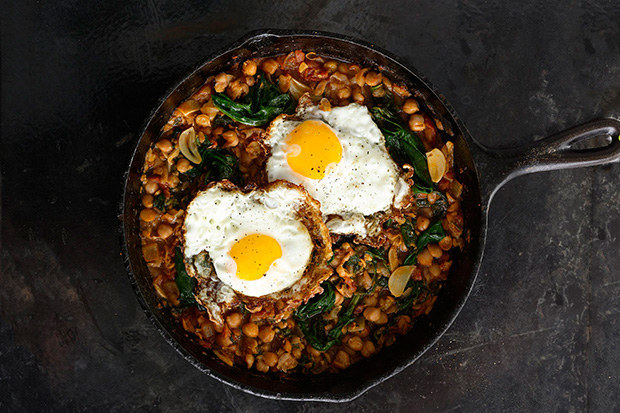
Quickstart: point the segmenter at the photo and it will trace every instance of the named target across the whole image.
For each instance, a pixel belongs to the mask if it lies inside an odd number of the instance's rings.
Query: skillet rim
[[[443,107],[456,127],[454,134],[462,136],[472,161],[477,188],[471,188],[481,195],[481,178],[477,162],[478,147],[466,127],[447,100],[416,68],[394,54],[372,43],[349,36],[331,32],[312,30],[258,29],[249,32],[236,41],[232,42],[210,54],[189,73],[171,87],[162,98],[158,99],[157,104],[147,117],[136,142],[126,171],[122,180],[122,195],[119,207],[121,254],[130,283],[143,310],[147,317],[168,343],[186,360],[203,373],[222,383],[256,396],[277,400],[303,401],[344,402],[351,401],[415,363],[420,357],[436,344],[454,322],[462,310],[472,290],[478,275],[483,256],[487,230],[487,214],[480,204],[474,206],[480,213],[477,253],[463,292],[455,304],[445,324],[436,327],[430,334],[431,338],[419,349],[413,353],[401,364],[360,384],[359,389],[343,393],[321,392],[300,392],[284,393],[261,389],[240,382],[216,370],[208,368],[188,351],[180,342],[175,339],[155,314],[147,302],[133,269],[128,246],[129,234],[127,230],[127,218],[125,208],[128,202],[130,173],[135,159],[139,154],[139,146],[155,117],[163,108],[166,101],[190,79],[198,75],[204,66],[221,56],[267,37],[317,37],[346,42],[382,55],[405,71],[407,75],[420,81]]]

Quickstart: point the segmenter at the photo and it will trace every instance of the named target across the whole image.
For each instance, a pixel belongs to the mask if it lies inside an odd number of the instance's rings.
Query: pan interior
[[[483,227],[484,223],[481,218],[479,186],[475,166],[469,150],[469,138],[465,129],[455,117],[453,112],[421,78],[401,64],[393,57],[368,45],[341,36],[314,32],[309,33],[267,32],[247,38],[199,68],[176,87],[153,113],[138,143],[128,172],[123,203],[124,250],[131,281],[147,314],[170,343],[198,368],[216,378],[238,388],[267,397],[299,399],[348,400],[409,365],[433,344],[456,317],[472,286],[481,254]],[[296,50],[301,49],[337,59],[378,67],[393,80],[406,84],[421,104],[442,123],[455,144],[455,161],[459,179],[465,186],[462,204],[466,228],[470,235],[468,244],[463,252],[455,255],[451,272],[429,316],[420,317],[407,335],[399,337],[395,344],[337,374],[276,376],[262,374],[241,368],[225,365],[189,337],[180,324],[176,323],[169,310],[160,306],[160,300],[151,284],[151,277],[142,256],[139,229],[140,176],[145,155],[150,145],[158,137],[162,127],[176,106],[204,82],[207,76],[224,70],[236,61],[258,56],[271,56]]]

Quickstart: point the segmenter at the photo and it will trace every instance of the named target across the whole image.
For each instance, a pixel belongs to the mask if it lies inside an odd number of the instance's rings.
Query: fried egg
[[[265,142],[271,153],[266,163],[268,181],[285,180],[303,186],[311,196],[320,202],[321,211],[331,232],[339,234],[354,234],[364,238],[368,233],[369,216],[400,206],[408,193],[409,189],[399,170],[386,149],[384,137],[366,107],[354,103],[347,106],[333,108],[329,111],[322,111],[316,106],[300,107],[295,115],[276,118],[269,127]]]
[[[199,280],[197,299],[206,307],[213,318],[220,319],[224,311],[243,301],[248,309],[258,311],[274,307],[277,300],[303,299],[302,294],[314,291],[325,276],[318,270],[331,253],[328,232],[321,220],[318,204],[310,198],[303,188],[284,182],[275,182],[262,189],[244,192],[225,180],[199,192],[187,208],[183,229],[184,235],[184,257],[188,273]]]

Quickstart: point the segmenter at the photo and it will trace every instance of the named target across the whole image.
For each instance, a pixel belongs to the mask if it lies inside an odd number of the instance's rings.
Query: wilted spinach
[[[175,281],[179,290],[179,301],[181,306],[189,306],[196,305],[197,303],[194,296],[194,289],[196,285],[196,280],[188,275],[185,267],[181,250],[177,246],[175,253],[175,264],[176,274]]]
[[[386,145],[393,159],[400,164],[408,163],[413,166],[415,175],[419,181],[417,184],[424,188],[429,189],[434,186],[429,174],[425,148],[419,137],[406,126],[396,112],[392,99],[388,102],[380,106],[376,106],[371,109],[372,116],[384,135],[386,140]]]
[[[414,246],[417,240],[417,236],[413,224],[409,221],[407,221],[400,226],[400,228],[404,243],[408,247]]]
[[[384,288],[387,284],[388,278],[377,274],[371,288],[364,292],[355,293],[349,301],[340,311],[338,315],[338,321],[331,330],[325,331],[326,322],[323,318],[322,314],[332,310],[335,302],[335,293],[333,285],[326,283],[323,285],[324,291],[320,296],[314,297],[307,303],[301,306],[295,311],[294,315],[298,322],[297,324],[308,342],[312,347],[320,351],[325,351],[341,341],[342,333],[342,329],[356,319],[353,313],[356,307],[365,296],[372,293],[378,285]],[[373,258],[373,263],[377,260],[385,260],[385,252],[381,250],[370,247],[368,247],[368,252]]]
[[[399,312],[405,312],[411,309],[413,303],[419,296],[425,287],[424,282],[422,281],[415,281],[412,279],[410,279],[407,284],[405,290],[411,288],[412,290],[410,294],[405,297],[399,298],[396,302],[397,307]]]
[[[445,195],[438,191],[431,192],[437,195],[437,199],[432,205],[428,200],[428,198],[416,198],[416,203],[417,207],[422,208],[430,208],[433,215],[433,219],[437,219],[442,218],[446,214],[448,207],[448,201]]]
[[[206,173],[206,179],[209,181],[216,181],[224,179],[230,180],[237,184],[241,184],[241,174],[238,168],[238,160],[234,155],[224,149],[215,148],[205,145],[198,149],[203,160],[200,163],[181,175],[188,179],[194,179]]]
[[[440,221],[436,221],[436,222],[429,226],[424,232],[420,234],[416,242],[414,250],[407,256],[404,262],[404,265],[410,265],[414,264],[417,256],[428,244],[438,242],[446,236],[443,228]]]
[[[297,308],[294,315],[298,320],[303,321],[307,320],[319,314],[329,311],[334,306],[335,300],[335,290],[333,286],[330,282],[324,282],[322,285],[323,289],[322,293],[313,297],[306,303]]]
[[[294,99],[287,93],[281,93],[277,86],[265,79],[264,75],[260,74],[256,83],[251,87],[247,96],[241,101],[234,101],[226,95],[222,93],[216,93],[212,95],[213,102],[218,109],[229,117],[236,121],[246,125],[257,126],[261,126],[269,122],[282,113],[289,113],[294,107]]]
[[[166,201],[166,198],[164,193],[162,192],[153,199],[153,207],[161,211],[165,211],[166,209],[165,205]]]

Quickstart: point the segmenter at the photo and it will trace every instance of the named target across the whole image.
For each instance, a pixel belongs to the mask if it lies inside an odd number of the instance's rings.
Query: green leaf
[[[196,285],[196,280],[188,275],[186,271],[182,253],[180,248],[177,247],[175,253],[175,264],[176,274],[175,281],[180,293],[179,298],[180,306],[189,306],[196,305],[197,303],[194,296],[194,289]]]
[[[234,101],[226,95],[222,93],[216,93],[212,95],[213,102],[218,109],[232,119],[243,124],[254,126],[261,126],[269,122],[282,113],[290,112],[294,107],[294,99],[287,93],[281,93],[279,89],[273,84],[265,79],[263,74],[258,76],[258,81],[251,87],[249,92],[244,101]]]
[[[371,109],[372,116],[382,132],[386,140],[386,145],[393,159],[400,164],[408,163],[413,166],[415,175],[423,187],[433,188],[433,183],[429,174],[425,148],[419,137],[407,127],[397,114],[392,98],[389,102],[381,106],[376,106]]]
[[[313,297],[306,303],[297,308],[294,315],[298,320],[305,321],[319,314],[329,311],[333,308],[335,301],[335,290],[332,284],[328,282],[322,283],[323,291],[320,295],[316,295]]]
[[[411,293],[405,297],[401,297],[396,301],[397,307],[399,312],[404,312],[410,310],[412,306],[414,301],[418,298],[421,292],[425,289],[425,285],[423,281],[415,281],[410,279],[405,288],[405,290],[412,288]]]
[[[165,207],[166,199],[165,194],[162,192],[154,198],[153,203],[153,207],[161,211],[166,211],[166,205]]]
[[[415,244],[417,240],[417,236],[413,225],[410,221],[407,221],[401,225],[400,230],[401,228],[401,233],[403,237],[404,242],[407,247],[411,247]]]
[[[422,233],[419,236],[416,242],[414,250],[406,257],[403,263],[405,265],[414,265],[418,254],[429,244],[438,242],[446,236],[443,228],[440,221],[436,221],[431,225]]]

